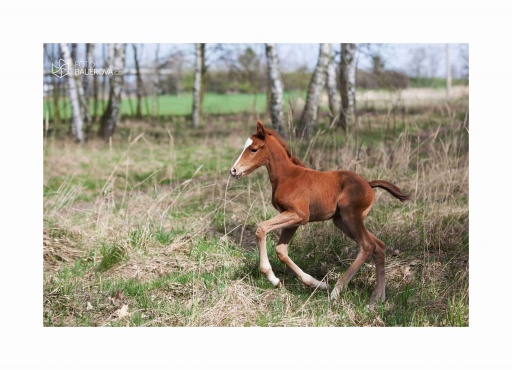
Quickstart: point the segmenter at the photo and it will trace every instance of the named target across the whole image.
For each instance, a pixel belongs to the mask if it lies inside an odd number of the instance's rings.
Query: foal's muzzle
[[[237,174],[237,171],[234,167],[230,170],[230,174],[237,180],[241,178],[242,176],[242,172],[238,172]]]

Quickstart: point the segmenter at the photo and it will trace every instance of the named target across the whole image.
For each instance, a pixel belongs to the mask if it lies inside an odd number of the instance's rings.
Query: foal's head
[[[262,122],[258,120],[256,128],[256,133],[248,138],[242,152],[233,166],[230,172],[232,176],[236,178],[237,180],[253,171],[261,166],[268,164],[269,154],[266,144],[266,140],[267,133]]]

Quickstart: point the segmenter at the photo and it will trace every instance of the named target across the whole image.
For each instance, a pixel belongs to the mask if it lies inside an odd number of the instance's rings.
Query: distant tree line
[[[125,96],[138,119],[142,118],[143,104],[145,112],[150,112],[153,121],[158,113],[158,95],[192,93],[191,126],[196,127],[201,124],[202,110],[205,91],[219,94],[242,93],[267,95],[267,115],[274,128],[284,137],[294,135],[310,139],[317,119],[320,96],[326,92],[329,102],[329,114],[333,123],[344,129],[352,125],[355,118],[355,89],[402,89],[409,86],[411,79],[402,72],[387,69],[380,54],[367,45],[341,44],[337,52],[332,48],[332,44],[319,44],[317,63],[312,72],[305,68],[282,72],[277,50],[279,45],[265,44],[263,57],[251,47],[246,47],[243,51],[235,53],[224,48],[222,44],[194,44],[193,66],[187,68],[186,57],[182,51],[161,57],[158,44],[150,68],[140,63],[144,44],[85,44],[86,60],[94,60],[95,52],[102,51],[103,61],[101,67],[119,72],[114,74],[95,76],[70,74],[64,77],[55,77],[54,61],[61,60],[71,67],[77,59],[77,44],[45,44],[44,49],[46,65],[52,64],[52,73],[46,72],[44,78],[48,106],[52,108],[54,121],[62,120],[62,97],[66,96],[72,110],[70,130],[77,141],[82,142],[93,135],[93,123],[97,124],[96,135],[108,140],[114,134],[120,119],[121,99]],[[289,127],[283,105],[283,90],[308,91],[303,110],[293,126],[293,132],[287,132]],[[372,68],[357,69],[358,53],[366,53],[371,56]],[[126,68],[127,48],[131,48],[134,68]],[[420,62],[419,53],[413,61]]]
[[[245,93],[249,94],[260,93],[265,93],[267,89],[267,78],[265,70],[265,63],[259,62],[262,64],[251,70],[247,75],[234,66],[228,70],[212,70],[208,71],[208,77],[204,84],[205,91],[220,94]],[[376,73],[370,69],[365,69],[357,68],[357,72],[356,87],[366,89],[401,89],[409,87],[410,79],[407,75],[399,71],[387,70],[383,70]],[[189,93],[193,91],[193,86],[194,74],[192,70],[184,70],[179,79],[174,75],[167,75],[161,80],[159,88],[162,94],[167,94],[178,95],[182,93]],[[293,71],[283,71],[281,75],[283,83],[287,91],[305,91],[308,89],[312,72],[307,67],[301,67]],[[339,68],[335,68],[336,81],[339,81]]]

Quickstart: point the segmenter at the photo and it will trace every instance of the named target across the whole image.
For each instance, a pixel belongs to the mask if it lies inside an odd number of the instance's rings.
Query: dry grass
[[[307,289],[278,261],[273,252],[277,235],[270,235],[268,248],[274,270],[284,281],[285,289],[274,290],[259,273],[254,230],[257,223],[277,213],[270,205],[270,185],[263,169],[238,183],[228,180],[228,170],[246,138],[254,129],[255,117],[209,117],[199,133],[171,124],[155,126],[125,121],[111,144],[94,140],[80,147],[64,137],[46,137],[44,175],[44,229],[43,233],[44,279],[43,324],[54,326],[132,326],[409,326],[465,326],[469,324],[468,271],[468,180],[467,99],[461,99],[449,106],[436,104],[362,113],[358,125],[345,134],[330,126],[329,117],[322,117],[316,138],[307,144],[297,139],[289,141],[293,150],[315,169],[354,169],[366,178],[390,180],[413,194],[412,202],[402,204],[383,191],[377,190],[377,201],[367,220],[367,226],[388,245],[386,273],[388,284],[388,302],[373,309],[366,306],[375,278],[373,262],[365,264],[339,302],[329,302],[326,293]],[[318,278],[326,277],[331,285],[349,265],[358,251],[354,243],[341,235],[330,223],[317,223],[301,228],[292,242],[291,257],[306,271]]]
[[[76,241],[78,237],[76,235],[72,238],[64,236],[58,237],[50,237],[51,230],[45,228],[43,231],[43,253],[44,267],[48,269],[58,269],[63,264],[68,264],[73,262],[77,259],[81,257],[81,252],[77,245]]]
[[[446,89],[422,88],[409,88],[407,89],[391,91],[379,90],[369,90],[358,92],[356,99],[362,106],[369,105],[383,106],[390,105],[399,105],[407,107],[414,107],[431,105],[432,103],[443,104],[446,98]],[[468,96],[469,92],[468,86],[453,86],[451,92],[451,99],[464,99]]]

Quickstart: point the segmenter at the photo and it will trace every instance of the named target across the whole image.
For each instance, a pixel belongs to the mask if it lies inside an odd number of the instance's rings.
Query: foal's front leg
[[[272,231],[272,230],[300,225],[301,217],[294,212],[286,211],[271,219],[259,224],[256,233],[256,235],[258,242],[260,258],[260,271],[265,274],[270,282],[276,287],[281,286],[280,280],[273,273],[268,257],[266,246],[266,236],[268,232]]]

